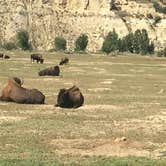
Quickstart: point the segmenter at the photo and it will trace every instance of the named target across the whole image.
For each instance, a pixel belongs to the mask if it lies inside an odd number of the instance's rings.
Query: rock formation
[[[116,32],[122,37],[132,31],[145,28],[148,32],[151,39],[157,47],[165,47],[166,41],[166,15],[161,13],[156,12],[151,1],[147,0],[142,1],[128,0],[58,0],[0,0],[0,43],[16,40],[16,34],[18,30],[23,29],[27,30],[30,35],[30,39],[33,46],[34,47],[41,50],[47,50],[52,48],[55,37],[59,36],[63,36],[67,41],[68,45],[68,49],[73,49],[75,40],[81,33],[86,33],[89,38],[88,51],[95,51],[100,50],[103,40],[107,33],[115,28]],[[158,22],[155,22],[156,17],[160,17],[162,19]],[[165,1],[159,1],[164,5]]]

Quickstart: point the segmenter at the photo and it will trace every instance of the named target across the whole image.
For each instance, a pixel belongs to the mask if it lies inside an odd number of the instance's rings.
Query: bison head
[[[15,81],[15,82],[21,86],[22,86],[24,81],[17,77],[12,77],[11,79]]]

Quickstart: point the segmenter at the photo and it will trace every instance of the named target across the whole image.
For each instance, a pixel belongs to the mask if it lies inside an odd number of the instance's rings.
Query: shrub
[[[116,51],[114,50],[118,50],[118,43],[120,43],[120,41],[118,39],[118,35],[115,31],[115,29],[113,29],[113,31],[108,33],[108,34],[104,40],[102,47],[102,51],[108,54],[111,52]]]
[[[56,37],[54,41],[55,50],[66,50],[66,43],[67,43],[65,39],[62,37]]]
[[[88,36],[86,34],[82,34],[76,39],[75,44],[75,50],[78,51],[85,51],[86,48],[88,43]]]
[[[157,2],[153,2],[153,5],[156,11],[157,12],[166,14],[166,7],[159,6],[161,5]]]
[[[8,43],[5,43],[1,46],[5,49],[8,50],[17,49],[17,45],[16,47],[15,43],[11,42],[6,42]]]
[[[17,33],[18,46],[23,50],[31,50],[32,48],[30,43],[29,42],[29,36],[28,32],[24,30],[21,30],[18,32]]]
[[[164,49],[157,52],[157,56],[162,57],[166,57],[166,46]]]

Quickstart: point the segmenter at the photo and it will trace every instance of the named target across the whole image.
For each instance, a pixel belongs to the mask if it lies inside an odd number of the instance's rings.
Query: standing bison
[[[27,89],[22,87],[22,81],[18,78],[16,77],[12,77],[14,78],[9,79],[7,85],[3,88],[1,97],[0,98],[1,101],[12,101],[17,103],[30,104],[44,104],[45,97],[39,90],[35,89]]]
[[[31,54],[30,59],[31,57],[31,62],[37,61],[35,62],[39,63],[40,61],[41,65],[44,61],[44,59],[43,59],[41,54]]]
[[[62,58],[59,64],[59,65],[63,65],[69,63],[69,59],[66,57],[64,58]]]
[[[50,67],[43,70],[39,71],[38,75],[41,76],[47,76],[45,75],[52,76],[59,76],[60,72],[60,70],[59,66],[53,66],[55,67]]]
[[[54,106],[59,107],[57,106],[64,108],[77,108],[83,105],[84,101],[84,97],[81,92],[79,88],[76,86],[74,86],[68,89],[60,89],[57,100],[57,104]]]

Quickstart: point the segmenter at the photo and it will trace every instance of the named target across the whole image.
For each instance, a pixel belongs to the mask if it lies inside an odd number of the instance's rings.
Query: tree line
[[[117,51],[120,52],[127,52],[145,55],[148,54],[153,54],[155,48],[154,44],[150,39],[146,30],[144,29],[139,29],[134,32],[131,32],[122,38],[119,38],[117,33],[116,32],[114,28],[112,32],[111,30],[104,39],[101,49],[101,51],[107,54]],[[16,43],[11,42],[7,42],[0,46],[3,48],[9,50],[20,48],[23,50],[32,50],[33,48],[29,40],[29,36],[28,32],[24,30],[19,30],[16,35],[17,41]],[[75,41],[75,46],[74,50],[77,51],[85,51],[87,47],[88,43],[88,36],[85,34],[81,34]],[[57,36],[59,37],[55,37],[54,41],[54,45],[52,51],[56,51],[65,50],[67,49],[67,42],[65,38],[61,37]],[[159,51],[158,54],[160,56],[166,56],[166,48],[164,49]]]

